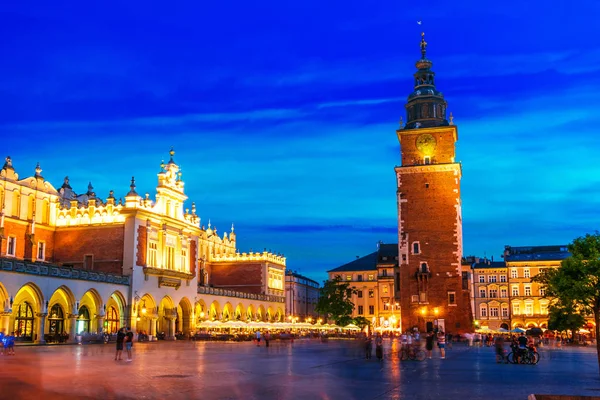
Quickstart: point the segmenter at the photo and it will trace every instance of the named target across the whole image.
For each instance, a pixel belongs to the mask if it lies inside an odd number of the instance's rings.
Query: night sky
[[[421,30],[425,31],[438,89],[443,91],[459,131],[458,158],[464,168],[462,181],[464,254],[499,258],[504,246],[562,244],[600,228],[600,47],[598,21],[600,3],[590,0],[578,3],[507,1],[482,9],[482,1],[358,1],[160,2],[162,6],[136,0],[124,2],[13,2],[0,7],[0,132],[2,156],[10,155],[21,177],[32,175],[39,160],[45,178],[59,188],[67,174],[75,192],[84,193],[90,180],[102,199],[113,189],[117,198],[126,196],[131,175],[136,176],[138,192],[154,194],[160,163],[173,145],[189,198],[187,207],[195,200],[203,225],[210,221],[221,233],[235,224],[241,251],[270,249],[288,256],[288,267],[322,282],[326,271],[376,250],[376,242],[397,243],[396,189],[394,167],[401,162],[395,130],[413,83]]]

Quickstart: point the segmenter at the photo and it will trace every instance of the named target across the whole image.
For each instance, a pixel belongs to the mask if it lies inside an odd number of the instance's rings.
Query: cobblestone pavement
[[[243,399],[247,400],[296,399],[524,399],[531,393],[600,396],[600,382],[594,348],[541,349],[542,358],[537,366],[495,364],[493,348],[471,348],[456,344],[443,361],[436,352],[432,360],[398,362],[395,342],[386,341],[386,359],[379,363],[376,358],[365,360],[362,348],[354,341],[332,340],[325,344],[314,340],[297,340],[294,344],[273,342],[270,348],[258,347],[250,343],[177,342],[134,343],[134,362],[114,361],[114,345],[97,345],[27,346],[17,347],[17,356],[0,356],[0,399],[170,399]]]

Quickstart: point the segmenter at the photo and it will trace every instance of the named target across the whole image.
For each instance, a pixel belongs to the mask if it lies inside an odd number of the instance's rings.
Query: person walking
[[[430,360],[432,357],[433,344],[434,340],[434,335],[432,331],[431,331],[427,333],[426,340],[426,345],[427,355]]]
[[[117,334],[116,343],[116,349],[115,360],[121,360],[122,358],[123,345],[125,337],[124,328],[120,328]]]
[[[132,360],[132,348],[134,335],[133,334],[130,327],[127,327],[127,332],[125,336],[125,343],[127,354],[127,362],[131,362]]]
[[[445,347],[446,339],[445,335],[443,331],[440,331],[437,336],[438,346],[439,350],[440,348],[441,355],[441,359],[445,359]]]
[[[255,335],[257,346],[258,347],[260,347],[261,335],[260,329],[256,331],[256,337]]]
[[[268,329],[264,335],[265,347],[269,347],[270,335],[270,331],[269,333]]]
[[[366,359],[371,359],[372,355],[372,339],[371,335],[368,335],[365,340],[365,349]]]
[[[383,361],[383,346],[382,348],[383,340],[382,335],[379,333],[378,333],[375,340],[376,346],[376,355],[379,361]]]

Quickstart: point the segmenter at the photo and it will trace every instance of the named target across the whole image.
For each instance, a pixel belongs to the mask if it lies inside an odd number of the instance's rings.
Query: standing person
[[[434,335],[432,331],[431,331],[427,333],[426,340],[426,345],[427,355],[430,360],[432,357],[432,351],[433,347]]]
[[[505,360],[504,353],[504,339],[502,335],[498,335],[495,340],[496,358],[496,362],[499,363],[503,362]]]
[[[445,346],[446,338],[444,332],[440,331],[437,336],[438,346],[439,350],[440,348],[441,355],[441,359],[445,359]]]
[[[0,355],[4,355],[4,347],[5,337],[4,330],[3,330],[1,331],[0,332]]]
[[[375,344],[376,342],[376,355],[379,361],[382,361],[383,359],[383,350],[382,346],[383,340],[382,336],[379,332],[376,337]]]
[[[264,333],[265,347],[269,347],[270,336],[270,332],[267,330],[265,334]]]
[[[451,333],[447,333],[446,336],[446,341],[448,348],[448,349],[452,349],[452,335]]]
[[[261,335],[261,334],[260,330],[257,330],[256,333],[256,339],[257,347],[260,347]]]
[[[125,337],[124,328],[120,328],[117,334],[116,343],[116,349],[115,360],[121,360],[123,348],[123,344]]]
[[[7,348],[5,345],[5,351],[6,355],[15,355],[14,345],[15,339],[14,332],[10,332],[12,333],[7,337],[6,338],[6,342],[8,346]]]
[[[125,342],[127,354],[127,362],[131,362],[132,360],[132,348],[134,335],[133,334],[130,327],[127,327],[127,332],[125,338]]]
[[[371,359],[372,353],[372,339],[371,335],[367,335],[365,341],[365,349],[366,359]]]

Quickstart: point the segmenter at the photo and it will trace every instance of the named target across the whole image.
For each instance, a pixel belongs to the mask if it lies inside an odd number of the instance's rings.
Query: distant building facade
[[[287,270],[285,278],[286,312],[287,316],[297,317],[302,321],[309,319],[316,321],[320,316],[315,310],[319,297],[319,283],[293,271]]]
[[[545,297],[545,290],[540,284],[532,282],[532,278],[545,269],[560,267],[562,260],[570,256],[566,245],[558,245],[554,246],[525,246],[521,247],[505,246],[504,255],[508,277],[511,308],[511,327],[531,328],[533,327],[548,328],[548,309],[552,299]]]
[[[472,264],[472,289],[473,307],[475,322],[475,327],[481,327],[486,326],[490,329],[495,330],[502,328],[507,330],[511,330],[509,286],[507,269],[504,261],[500,262],[483,259]]]
[[[400,276],[398,266],[398,244],[386,244],[380,243],[377,251],[331,270],[327,271],[330,280],[338,276],[345,282],[349,283],[356,290],[351,299],[354,304],[353,317],[364,317],[370,321],[372,327],[396,329],[400,327],[400,304],[397,295]]]

